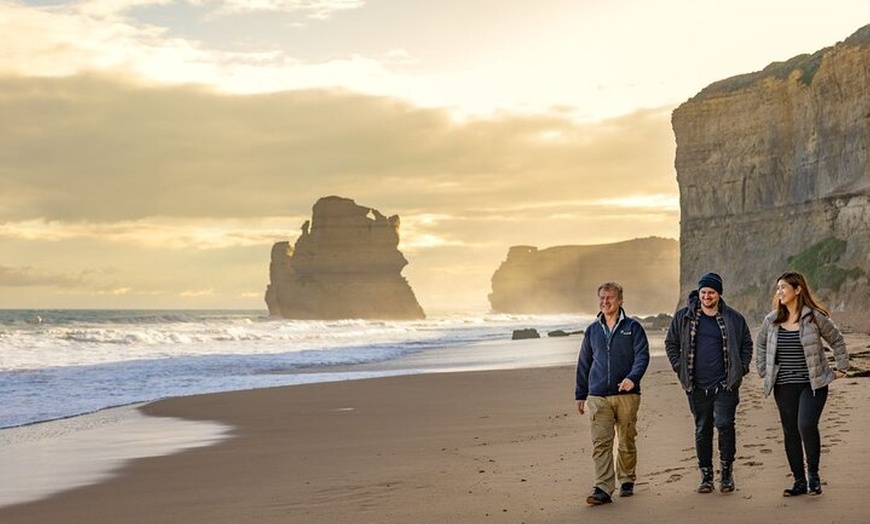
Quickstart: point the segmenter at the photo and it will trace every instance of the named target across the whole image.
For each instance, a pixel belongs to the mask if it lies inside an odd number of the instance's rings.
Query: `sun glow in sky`
[[[816,6],[784,1],[632,0],[161,0],[0,1],[0,185],[0,308],[121,307],[262,308],[272,242],[295,239],[319,196],[340,195],[401,218],[402,249],[410,264],[404,271],[425,310],[486,308],[491,276],[513,244],[549,246],[613,242],[652,235],[678,238],[679,214],[670,111],[710,83],[836,44],[870,20],[870,1],[835,0]]]

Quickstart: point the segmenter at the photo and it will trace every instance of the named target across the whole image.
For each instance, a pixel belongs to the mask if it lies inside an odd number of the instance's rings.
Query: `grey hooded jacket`
[[[849,367],[849,357],[842,334],[834,322],[827,315],[804,305],[799,321],[799,334],[807,364],[812,389],[817,390],[831,383],[836,377],[826,358],[822,340],[826,341],[832,348],[838,370],[847,371]],[[773,389],[779,368],[775,362],[778,330],[779,326],[773,322],[776,317],[776,311],[772,311],[764,319],[756,340],[756,364],[758,375],[764,379],[763,387],[765,396],[769,396]]]

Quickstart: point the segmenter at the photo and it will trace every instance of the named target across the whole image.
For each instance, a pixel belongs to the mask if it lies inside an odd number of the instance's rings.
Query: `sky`
[[[513,245],[553,246],[602,244],[649,236],[679,238],[679,203],[670,112],[713,82],[833,45],[870,21],[870,1],[829,0],[822,5],[794,1],[622,0],[172,0],[0,1],[0,243],[0,308],[263,308],[271,247],[277,241],[295,241],[317,198],[337,194],[401,219],[400,248],[409,262],[403,273],[426,311],[487,310],[492,275]]]

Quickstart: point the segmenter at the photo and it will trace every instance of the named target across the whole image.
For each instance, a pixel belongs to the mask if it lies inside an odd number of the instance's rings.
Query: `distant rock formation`
[[[714,83],[673,111],[672,122],[677,145],[675,162],[681,202],[681,296],[685,297],[703,273],[714,270],[723,276],[725,299],[756,321],[770,308],[775,277],[790,268],[804,272],[826,305],[836,311],[870,312],[870,294],[867,287],[870,270],[870,56],[870,24],[842,42],[809,55],[801,55],[750,73]]]
[[[533,339],[541,338],[539,332],[534,328],[524,328],[520,329],[517,329],[512,332],[512,340]]]
[[[492,276],[492,293],[488,296],[493,312],[542,314],[580,312],[593,313],[599,311],[596,295],[600,283],[615,281],[623,286],[625,294],[625,308],[630,315],[645,313],[673,312],[678,301],[679,244],[676,240],[652,237],[602,245],[576,246],[560,246],[540,250],[532,246],[512,246],[505,260]]]
[[[302,225],[302,232],[292,248],[287,241],[274,243],[271,254],[270,281],[265,296],[270,315],[296,319],[419,319],[426,318],[410,286],[401,273],[407,261],[398,249],[399,217],[395,215],[388,218],[375,209],[359,206],[352,199],[330,196],[319,199],[313,207],[313,218]]]

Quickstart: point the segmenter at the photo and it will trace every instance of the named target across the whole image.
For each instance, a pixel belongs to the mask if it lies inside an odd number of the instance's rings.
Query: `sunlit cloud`
[[[224,93],[246,94],[320,88],[341,88],[361,93],[402,98],[420,106],[448,108],[455,118],[471,115],[492,117],[504,110],[520,112],[545,112],[552,106],[562,107],[564,117],[587,119],[626,113],[628,96],[615,94],[609,103],[596,102],[593,110],[577,110],[578,104],[594,95],[597,88],[582,74],[555,62],[529,75],[508,61],[453,71],[405,71],[421,61],[402,46],[365,54],[351,48],[344,52],[314,57],[291,53],[277,43],[263,43],[255,48],[230,50],[231,46],[215,47],[194,38],[180,36],[172,27],[143,22],[127,15],[134,8],[165,4],[160,0],[126,0],[116,4],[109,0],[95,0],[79,4],[60,4],[47,7],[0,4],[0,26],[6,52],[0,54],[0,73],[34,76],[62,76],[100,72],[147,84],[199,84]],[[255,1],[205,0],[192,4],[227,14],[259,12],[306,12],[310,18],[328,18],[338,11],[363,8],[363,1]],[[555,131],[538,137],[551,141],[559,135]],[[541,85],[547,85],[548,96],[540,97]],[[654,97],[640,105],[655,106]]]
[[[622,208],[639,209],[667,212],[679,211],[679,194],[654,194],[652,195],[629,195],[621,197],[603,199],[599,199],[593,202],[593,205],[608,207],[610,206]]]
[[[205,5],[216,6],[219,12],[226,14],[252,12],[304,12],[308,17],[318,19],[326,19],[339,11],[357,9],[361,8],[367,3],[363,0],[187,0],[194,5]]]
[[[462,246],[466,243],[456,240],[451,240],[440,235],[434,234],[420,234],[418,235],[409,235],[403,236],[400,248],[411,251],[423,249],[440,248],[448,246]]]
[[[460,239],[456,236],[455,225],[464,218],[445,214],[427,213],[402,215],[400,230],[400,250],[410,253],[417,252],[421,250],[434,249],[449,247],[469,247],[469,243]]]
[[[285,238],[290,230],[288,225],[303,219],[293,218],[252,219],[248,221],[225,219],[200,219],[196,220],[162,219],[107,223],[70,222],[38,220],[0,223],[0,238],[41,242],[96,241],[111,244],[127,245],[159,250],[174,249],[210,250],[269,245],[276,240]]]
[[[634,210],[633,216],[641,216],[645,214],[671,214],[679,212],[679,196],[676,191],[672,194],[643,194],[629,195],[613,198],[574,199],[521,202],[515,203],[511,202],[497,207],[490,206],[473,209],[468,212],[472,218],[484,220],[510,220],[536,218],[575,218],[590,214],[617,214],[624,215],[626,209]]]
[[[182,291],[178,296],[185,297],[208,297],[214,295],[214,289],[207,289],[203,290],[190,290]]]
[[[279,48],[261,49],[239,52],[206,48],[197,40],[168,35],[168,28],[134,21],[120,16],[132,7],[159,3],[133,0],[116,4],[107,0],[43,8],[29,7],[13,4],[0,4],[0,31],[4,34],[5,52],[0,54],[0,73],[41,76],[62,76],[99,71],[116,73],[144,81],[171,84],[201,83],[227,92],[248,93],[326,86],[341,86],[349,78],[370,79],[375,82],[386,81],[390,75],[377,59],[357,55],[308,63],[295,59]],[[329,2],[288,2],[316,12],[324,12]],[[281,2],[264,2],[262,7],[277,7]]]
[[[335,193],[377,208],[389,216],[403,209],[436,214],[470,216],[496,212],[521,213],[544,207],[552,214],[570,213],[596,199],[677,193],[672,157],[674,145],[667,111],[640,111],[599,125],[574,123],[557,116],[502,115],[498,118],[455,123],[444,110],[422,109],[396,99],[320,90],[264,95],[226,96],[191,88],[134,88],[103,77],[59,79],[0,79],[0,130],[10,150],[19,152],[4,164],[4,191],[0,193],[0,219],[15,223],[29,219],[62,220],[67,223],[120,221],[123,225],[148,217],[275,216],[306,211],[320,197]],[[208,233],[210,224],[203,222],[192,241],[212,245],[226,241],[220,233]],[[541,130],[557,129],[578,139],[543,143],[533,138]],[[216,224],[219,230],[233,229],[225,224]]]
[[[0,286],[7,287],[20,287],[47,286],[64,288],[71,287],[77,287],[88,283],[90,279],[88,274],[72,275],[60,273],[52,271],[48,271],[31,266],[14,267],[6,266],[0,266]]]
[[[126,13],[132,9],[138,7],[161,5],[170,5],[174,0],[86,0],[80,2],[71,4],[69,8],[70,11],[79,13],[97,18],[112,18]],[[61,9],[55,5],[46,10],[52,12],[56,12]]]
[[[384,62],[391,65],[399,64],[406,65],[419,63],[419,59],[413,57],[405,48],[398,48],[387,51],[382,57]]]
[[[67,290],[63,292],[69,294],[75,293],[77,294],[84,293],[92,296],[123,297],[160,297],[168,295],[167,291],[156,289],[137,289],[130,286],[106,286],[100,289],[93,289],[100,284],[96,283],[86,290],[82,289],[78,290]]]

